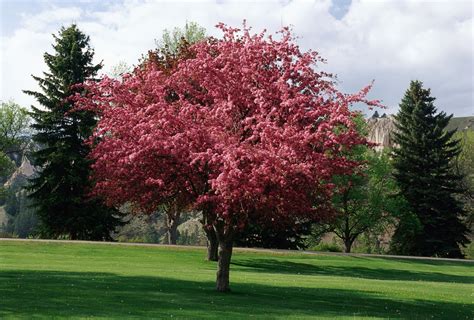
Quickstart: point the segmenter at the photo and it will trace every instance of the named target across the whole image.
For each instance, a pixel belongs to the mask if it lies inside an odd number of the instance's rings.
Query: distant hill
[[[454,130],[452,129],[461,130],[466,130],[464,129],[474,130],[474,116],[470,116],[472,117],[460,117],[452,118],[449,123],[447,127],[447,130]]]

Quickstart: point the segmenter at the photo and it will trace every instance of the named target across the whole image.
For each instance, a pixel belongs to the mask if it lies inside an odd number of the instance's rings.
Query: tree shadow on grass
[[[440,266],[453,266],[474,267],[474,260],[470,260],[466,259],[459,261],[438,260],[434,259],[411,259],[407,258],[385,257],[378,257],[375,259],[380,259],[388,262],[392,262],[403,263],[413,265],[417,265]],[[373,259],[372,257],[368,259]]]
[[[322,317],[363,316],[370,317],[471,319],[472,315],[472,305],[424,300],[394,300],[375,293],[341,289],[325,289],[275,286],[256,284],[232,284],[233,292],[229,294],[214,292],[214,283],[210,282],[191,281],[160,277],[124,276],[106,273],[0,270],[0,318],[71,317],[154,318],[168,318],[172,316],[187,319],[246,319],[252,317],[264,319],[295,317]]]
[[[436,272],[427,272],[404,270],[381,268],[369,268],[357,266],[320,266],[304,263],[288,261],[283,261],[275,259],[252,259],[250,260],[237,260],[232,262],[233,266],[244,267],[241,271],[262,272],[266,273],[289,274],[316,275],[336,276],[360,278],[366,279],[387,280],[418,281],[447,282],[474,284],[474,276],[462,275],[455,275]]]

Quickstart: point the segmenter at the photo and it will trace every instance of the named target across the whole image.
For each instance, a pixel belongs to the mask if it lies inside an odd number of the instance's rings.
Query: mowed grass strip
[[[204,261],[205,249],[128,246],[94,244],[21,242],[4,240],[0,242],[0,319],[19,318],[74,318],[219,319],[306,319],[323,318],[336,319],[381,318],[404,319],[474,319],[474,264],[460,262],[315,255],[235,251],[231,268],[231,293],[225,295],[214,290],[216,263]]]

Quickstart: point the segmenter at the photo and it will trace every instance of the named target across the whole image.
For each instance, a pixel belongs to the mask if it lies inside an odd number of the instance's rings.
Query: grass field
[[[204,261],[204,249],[109,245],[103,244],[76,244],[0,241],[0,318],[117,318],[231,319],[299,319],[322,318],[463,319],[474,319],[474,264],[461,262],[316,255],[249,252],[236,250],[231,267],[231,294],[223,294],[214,291],[216,263]]]

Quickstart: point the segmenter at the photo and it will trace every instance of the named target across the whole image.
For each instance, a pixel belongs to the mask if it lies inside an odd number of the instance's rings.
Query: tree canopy
[[[0,102],[0,186],[0,201],[3,201],[6,195],[3,185],[14,170],[15,168],[15,164],[11,159],[12,154],[20,152],[24,149],[26,142],[24,135],[28,134],[27,133],[30,120],[28,116],[27,110],[12,101],[4,102]]]
[[[356,94],[348,95],[340,93],[327,73],[314,71],[321,59],[316,52],[301,52],[287,29],[283,30],[279,41],[262,33],[254,35],[245,27],[243,31],[220,24],[224,39],[200,42],[190,47],[195,57],[180,61],[172,72],[164,72],[157,68],[140,69],[121,82],[107,78],[98,83],[90,83],[86,88],[92,93],[86,97],[76,96],[83,109],[99,111],[101,117],[94,135],[95,146],[92,153],[94,164],[95,193],[105,197],[109,205],[132,201],[145,210],[152,210],[176,196],[196,209],[206,209],[207,222],[216,232],[219,243],[219,266],[216,289],[223,292],[229,290],[229,266],[234,236],[249,220],[265,219],[276,224],[283,223],[290,217],[321,219],[331,214],[332,185],[327,183],[334,174],[350,173],[357,164],[343,155],[354,146],[366,143],[365,138],[358,133],[349,107],[352,103],[363,102],[373,105],[378,102],[365,100],[369,87]]]

